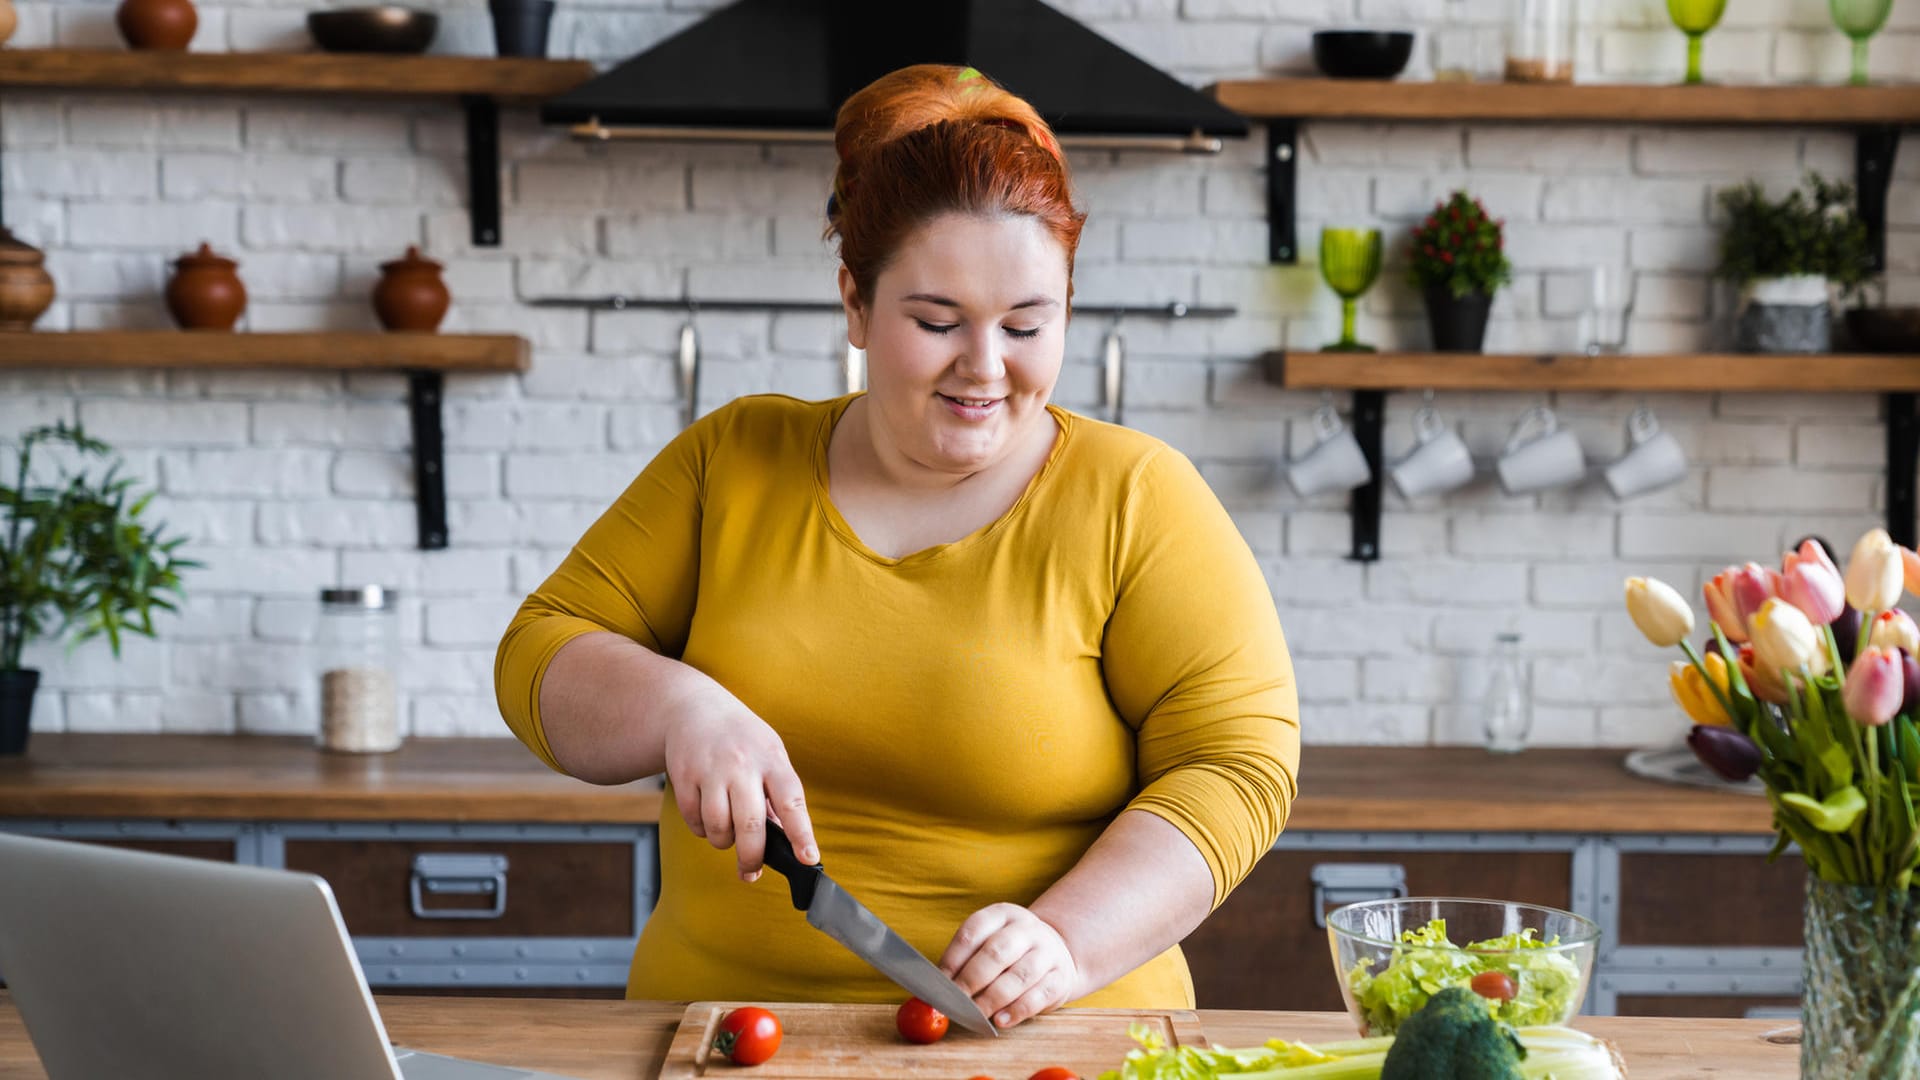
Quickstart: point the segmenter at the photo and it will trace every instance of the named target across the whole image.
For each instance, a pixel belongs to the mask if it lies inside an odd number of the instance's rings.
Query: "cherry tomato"
[[[711,1048],[737,1065],[752,1066],[765,1062],[773,1056],[781,1043],[783,1032],[778,1018],[771,1011],[756,1007],[743,1007],[728,1013],[721,1021]]]
[[[1486,998],[1503,1002],[1512,1000],[1516,994],[1516,987],[1513,979],[1504,972],[1494,971],[1485,971],[1474,976],[1470,982],[1470,987],[1474,993]]]
[[[943,1038],[948,1030],[950,1018],[916,996],[901,1005],[896,1014],[896,1025],[901,1036],[910,1042],[922,1044],[931,1044]]]
[[[1079,1076],[1065,1067],[1053,1066],[1038,1071],[1030,1076],[1027,1080],[1080,1080]]]

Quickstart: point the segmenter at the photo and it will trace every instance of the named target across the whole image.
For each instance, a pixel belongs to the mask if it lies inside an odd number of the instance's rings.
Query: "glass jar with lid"
[[[397,594],[393,588],[373,585],[322,589],[316,647],[320,679],[320,721],[316,741],[324,750],[369,753],[393,751],[401,745],[395,661],[399,646]]]
[[[1568,83],[1573,81],[1577,38],[1576,0],[1512,0],[1504,73],[1506,81],[1538,83]]]

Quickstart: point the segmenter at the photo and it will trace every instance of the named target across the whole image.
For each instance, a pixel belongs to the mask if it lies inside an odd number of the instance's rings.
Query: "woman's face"
[[[863,309],[850,274],[843,267],[839,276],[852,344],[866,350],[870,408],[877,441],[924,468],[950,474],[970,474],[992,466],[1017,450],[1038,424],[1050,422],[1045,406],[1060,372],[1064,349],[1068,278],[1066,253],[1035,219],[1024,215],[976,216],[955,213],[935,218],[911,235],[875,282],[871,306]]]

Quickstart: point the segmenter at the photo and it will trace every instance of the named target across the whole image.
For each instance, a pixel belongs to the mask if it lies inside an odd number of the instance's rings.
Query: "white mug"
[[[1414,416],[1416,439],[1415,446],[1390,468],[1390,473],[1397,488],[1407,498],[1449,491],[1468,483],[1474,476],[1474,465],[1468,448],[1458,434],[1447,426],[1431,406],[1423,405]]]
[[[1629,445],[1625,454],[1604,470],[1605,481],[1615,497],[1624,499],[1663,488],[1678,482],[1686,476],[1688,468],[1686,455],[1673,435],[1663,430],[1650,410],[1643,407],[1632,412],[1627,422]]]
[[[1313,447],[1288,465],[1288,481],[1301,496],[1310,496],[1337,491],[1348,491],[1365,484],[1371,479],[1372,471],[1355,435],[1345,427],[1331,403],[1323,403],[1314,411],[1313,422],[1316,438]]]
[[[1497,469],[1503,489],[1510,495],[1530,493],[1575,482],[1585,475],[1587,463],[1574,432],[1558,428],[1557,418],[1547,406],[1534,406],[1527,411],[1516,424],[1497,463]]]

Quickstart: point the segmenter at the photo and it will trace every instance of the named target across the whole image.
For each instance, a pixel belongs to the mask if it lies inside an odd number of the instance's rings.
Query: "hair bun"
[[[1050,128],[1028,102],[999,86],[975,68],[923,63],[900,69],[881,77],[849,98],[836,115],[835,144],[843,172],[880,148],[911,133],[942,122],[978,122],[1003,127],[1026,135],[1064,165],[1059,145]]]

